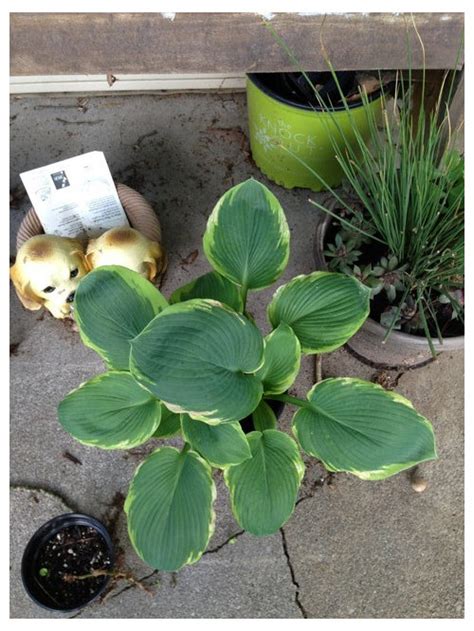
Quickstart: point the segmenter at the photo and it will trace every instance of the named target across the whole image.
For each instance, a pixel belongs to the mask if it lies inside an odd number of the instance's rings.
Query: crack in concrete
[[[291,579],[293,584],[295,588],[295,602],[297,606],[301,612],[303,618],[307,619],[308,615],[300,599],[300,586],[296,578],[294,570],[289,553],[287,544],[286,537],[283,527],[281,527],[280,531],[282,538],[283,551],[286,558],[287,564],[290,571]]]
[[[113,594],[109,592],[103,599],[91,604],[100,606],[106,602],[110,600],[111,601],[130,589],[138,588],[137,584],[133,583],[126,586],[119,591]],[[153,570],[151,573],[137,579],[136,579],[138,583],[142,583],[144,581],[149,579],[158,574],[158,570]],[[81,615],[86,609],[83,609],[70,618],[75,618]]]
[[[67,506],[74,512],[78,512],[77,506],[75,502],[71,501],[64,495],[60,492],[52,488],[49,488],[45,486],[31,484],[27,483],[17,482],[10,482],[10,488],[14,490],[17,489],[23,490],[36,491],[44,492],[55,497]]]
[[[235,533],[232,535],[225,541],[221,544],[212,549],[206,550],[203,554],[203,555],[215,553],[219,551],[231,542],[236,538],[240,536],[246,532],[245,530],[242,530]]]
[[[418,368],[422,368],[436,360],[436,358],[431,357],[413,366],[405,366],[400,364],[392,365],[381,363],[375,362],[368,359],[361,355],[347,344],[343,348],[352,356],[359,361],[364,364],[380,370],[389,370],[394,371],[398,370],[409,371],[417,370]]]
[[[112,600],[116,598],[125,592],[131,589],[137,588],[137,585],[135,583],[131,583],[116,593],[111,595],[107,597],[107,600]],[[157,575],[159,571],[155,569],[150,573],[138,579],[136,579],[138,584],[139,583],[143,583],[142,582],[151,578],[155,575]]]
[[[327,471],[326,475],[319,478],[312,483],[309,491],[304,495],[297,499],[295,503],[295,507],[299,505],[303,501],[313,498],[317,494],[318,490],[325,486],[331,486],[334,482],[336,473]]]

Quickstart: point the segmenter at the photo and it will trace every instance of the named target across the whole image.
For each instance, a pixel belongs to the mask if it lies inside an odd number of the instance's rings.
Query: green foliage
[[[302,447],[307,453],[321,460],[329,471],[347,471],[363,479],[380,480],[413,466],[417,463],[436,457],[433,431],[429,422],[415,411],[411,403],[398,394],[384,390],[381,386],[353,378],[336,378],[325,380],[315,385],[308,393],[309,404],[301,408],[296,414],[293,421],[294,433]]]
[[[429,112],[424,111],[423,98],[417,117],[413,113],[411,105],[415,84],[410,72],[397,75],[393,98],[384,93],[382,124],[380,129],[378,112],[367,108],[370,134],[366,142],[355,129],[358,140],[356,149],[333,138],[334,151],[357,202],[356,213],[363,207],[363,220],[359,234],[369,234],[385,247],[385,256],[378,262],[373,260],[374,270],[380,267],[389,272],[382,284],[390,302],[397,306],[389,331],[395,324],[407,295],[412,297],[421,316],[420,323],[431,346],[432,330],[436,329],[438,338],[442,341],[438,320],[437,300],[439,296],[462,285],[464,270],[464,158],[450,147],[447,138],[450,132],[447,106],[451,87],[447,86],[447,73],[434,110]],[[351,239],[338,237],[342,243],[329,245],[327,253],[330,269],[351,273],[350,266],[358,260]],[[353,204],[346,202],[336,191],[330,190],[345,209],[346,218],[340,218],[342,227],[353,226]],[[397,271],[385,266],[383,260],[396,260]],[[334,214],[330,208],[314,201],[314,205],[330,214]],[[462,306],[454,300],[453,311],[462,312]],[[361,93],[363,103],[368,104],[368,95]],[[426,89],[423,76],[421,90]]]
[[[183,437],[195,451],[199,452],[212,466],[223,469],[229,466],[238,464],[251,457],[249,446],[244,433],[239,423],[224,423],[214,426],[192,418],[186,414],[181,414],[181,420]]]
[[[103,266],[86,275],[79,285],[75,297],[75,316],[83,343],[99,353],[110,368],[125,370],[129,369],[130,341],[159,313],[169,305],[159,291],[137,273],[120,266]]]
[[[255,180],[251,179],[232,188],[220,198],[209,218],[203,241],[204,251],[213,268],[232,282],[242,287],[244,291],[264,288],[276,281],[284,270],[288,262],[290,234],[284,213],[279,202],[270,190]]]
[[[423,330],[433,354],[432,331],[442,343],[439,313],[440,296],[451,296],[450,305],[452,317],[462,318],[464,305],[452,293],[464,285],[464,157],[453,149],[460,128],[453,129],[448,110],[454,93],[458,57],[451,69],[447,69],[436,94],[426,78],[425,48],[413,17],[406,35],[408,70],[397,72],[390,91],[385,88],[382,73],[377,73],[381,90],[381,110],[369,107],[370,97],[361,85],[358,90],[367,120],[370,135],[365,139],[357,125],[351,125],[351,136],[356,142],[349,142],[334,110],[323,100],[294,53],[269,22],[264,24],[281,48],[304,77],[322,111],[329,115],[325,118],[335,157],[342,169],[351,192],[349,199],[330,187],[321,176],[295,154],[283,147],[318,179],[343,209],[341,216],[334,214],[330,203],[326,205],[310,199],[314,205],[339,220],[342,231],[334,244],[328,244],[326,253],[329,269],[359,276],[356,269],[360,242],[353,241],[353,231],[385,247],[385,258],[395,257],[403,276],[392,282],[382,284],[395,308],[385,311],[392,314],[386,337],[397,324],[406,324],[401,314],[408,296],[414,301],[419,318],[417,322]],[[351,104],[344,94],[330,59],[323,45],[321,51],[338,89],[340,102],[352,121]],[[416,78],[412,70],[412,34],[416,37],[423,61],[422,72]],[[365,274],[370,288],[381,286],[373,281],[373,274]],[[433,107],[428,111],[425,105],[425,94]],[[463,41],[459,43],[458,56],[462,50]]]
[[[319,272],[295,278],[276,290],[267,312],[273,329],[265,338],[245,311],[247,290],[265,286],[280,275],[288,256],[288,228],[278,200],[262,185],[250,179],[225,194],[214,209],[205,235],[206,251],[216,270],[174,292],[170,306],[150,282],[122,267],[99,268],[85,277],[78,288],[76,308],[82,339],[115,369],[92,379],[68,395],[59,405],[59,419],[64,428],[83,443],[107,448],[131,448],[149,439],[158,440],[175,436],[185,443],[181,451],[168,446],[159,447],[138,468],[131,483],[125,505],[130,539],[138,555],[154,568],[173,571],[200,558],[215,528],[213,506],[215,492],[211,468],[223,469],[235,517],[242,527],[257,535],[271,534],[283,525],[293,512],[305,466],[295,440],[278,429],[278,420],[269,403],[272,399],[298,406],[293,422],[295,435],[305,451],[319,458],[331,470],[346,471],[368,479],[380,479],[436,455],[431,426],[403,399],[367,382],[331,378],[311,390],[306,401],[286,394],[296,380],[302,353],[323,353],[340,347],[357,331],[367,317],[370,291],[360,281],[341,273]],[[255,431],[245,434],[242,428],[251,422]]]
[[[90,380],[71,392],[58,406],[58,418],[63,427],[68,431],[81,443],[108,449],[122,449],[135,447],[147,441],[155,432],[159,426],[161,418],[161,407],[159,401],[148,391],[141,387],[129,372],[110,371]]]
[[[252,421],[254,429],[261,432],[268,429],[277,429],[277,419],[275,413],[269,404],[266,400],[262,399],[257,408],[253,411],[252,416]]]
[[[341,346],[357,332],[367,318],[369,311],[369,299],[370,293],[365,286],[353,278],[341,274],[325,272],[313,272],[312,274],[298,276],[278,289],[268,307],[268,317],[274,328],[283,323],[291,327],[299,340],[303,352],[307,354],[329,352]]]
[[[286,391],[293,383],[300,369],[301,350],[301,346],[299,341],[292,329],[282,321],[265,339],[264,359],[262,367],[255,374],[262,382],[265,394],[280,394]]]
[[[277,430],[269,429],[262,432],[252,432],[246,436],[253,456],[238,465],[225,469],[225,481],[230,491],[233,513],[241,527],[258,536],[272,534],[282,526],[292,513],[296,501],[298,489],[304,474],[304,465],[296,443],[286,434]]]
[[[192,299],[205,298],[216,300],[227,305],[236,311],[241,313],[243,306],[242,297],[238,286],[234,284],[216,272],[214,271],[201,276],[182,287],[177,289],[170,297],[170,305]]]
[[[253,411],[262,397],[263,389],[261,380],[254,374],[262,364],[264,344],[261,333],[250,321],[221,303],[205,299],[195,299],[171,306],[155,317],[131,343],[130,368],[135,378],[147,388],[171,410],[188,414],[193,418],[211,423],[230,422],[242,419]]]
[[[200,558],[206,547],[214,529],[214,517],[213,505],[216,493],[210,466],[195,452],[185,450],[181,452],[171,447],[164,447],[157,450],[138,467],[131,483],[124,507],[127,515],[129,536],[137,554],[152,567],[168,571],[174,571],[186,564],[194,563]]]

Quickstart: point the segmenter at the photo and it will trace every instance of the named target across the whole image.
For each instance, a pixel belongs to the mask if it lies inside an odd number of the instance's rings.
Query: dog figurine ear
[[[163,273],[167,266],[167,256],[163,247],[157,241],[150,241],[150,248],[147,257],[144,262],[148,270],[148,280],[153,281],[157,275]]]
[[[84,254],[84,248],[83,244],[79,241],[75,239],[74,240],[70,239],[75,247],[75,249],[71,251],[71,255],[77,255],[81,260],[86,272],[92,271],[93,267],[89,258],[88,254]],[[90,243],[91,244],[95,243],[95,240],[91,240]]]
[[[44,305],[44,299],[36,295],[32,290],[28,281],[24,279],[18,266],[15,264],[10,269],[10,277],[13,283],[17,296],[25,308],[29,310],[38,310]]]
[[[96,245],[97,239],[91,239],[88,243],[85,258],[88,271],[93,271],[95,264],[95,257]]]

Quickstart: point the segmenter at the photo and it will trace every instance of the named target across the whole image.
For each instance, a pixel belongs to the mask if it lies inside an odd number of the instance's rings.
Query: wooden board
[[[263,24],[262,15],[251,13],[10,13],[10,72],[11,76],[40,75],[130,73],[135,74],[216,73],[296,70],[294,65]],[[407,31],[413,48],[412,67],[422,67],[422,54],[409,14],[375,13],[357,13],[318,15],[305,15],[294,13],[281,13],[272,17],[270,24],[284,39],[306,70],[326,70],[320,44],[320,32],[330,58],[337,69],[390,69],[407,67]],[[426,69],[454,67],[464,27],[464,15],[460,13],[418,13],[413,15],[426,50]]]

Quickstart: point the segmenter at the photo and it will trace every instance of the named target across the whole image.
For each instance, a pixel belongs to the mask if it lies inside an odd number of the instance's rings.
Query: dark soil
[[[93,527],[81,525],[75,525],[63,529],[51,537],[39,552],[34,570],[36,583],[55,605],[63,609],[74,609],[86,604],[100,591],[107,579],[107,575],[102,575],[85,578],[74,577],[84,577],[96,571],[108,571],[112,565],[105,540],[99,532]]]
[[[436,310],[436,316],[439,327],[443,336],[447,338],[464,335],[464,327],[460,319],[451,319],[452,311],[452,306],[445,304],[439,304]],[[363,243],[358,249],[362,252],[356,264],[361,268],[369,264],[373,266],[379,262],[381,257],[390,255],[387,249],[383,244],[376,241],[368,243]],[[390,303],[384,290],[383,290],[370,300],[370,318],[380,323],[381,314],[392,306],[399,306],[397,300],[402,298],[402,292],[397,292],[397,299],[394,303]],[[328,227],[325,238],[325,248],[327,243],[334,243],[336,233],[340,230],[341,224],[336,221],[331,221]],[[401,330],[415,336],[425,337],[424,329],[414,329],[410,327],[405,327],[402,322]],[[437,339],[437,331],[436,326],[432,318],[427,315],[427,321],[429,329],[433,339]]]

